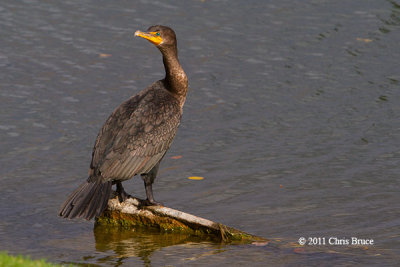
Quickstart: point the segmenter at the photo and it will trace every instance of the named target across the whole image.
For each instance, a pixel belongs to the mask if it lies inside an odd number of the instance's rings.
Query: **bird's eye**
[[[157,31],[156,36],[160,36],[160,33],[158,32]]]

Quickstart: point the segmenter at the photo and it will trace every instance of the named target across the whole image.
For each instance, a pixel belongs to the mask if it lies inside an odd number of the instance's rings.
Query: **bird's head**
[[[138,36],[148,40],[160,49],[164,47],[172,46],[176,46],[176,36],[174,31],[170,28],[166,26],[159,25],[155,25],[148,28],[149,29],[145,32],[139,31],[139,30],[135,32],[135,36]]]

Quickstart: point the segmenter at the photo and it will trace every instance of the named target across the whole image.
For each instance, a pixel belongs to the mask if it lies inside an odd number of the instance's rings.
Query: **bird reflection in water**
[[[213,242],[212,240],[205,237],[199,237],[182,233],[182,234],[161,232],[156,229],[149,230],[149,229],[113,227],[102,225],[95,225],[94,230],[94,234],[96,246],[96,250],[99,252],[107,252],[107,256],[98,260],[99,263],[114,261],[116,262],[116,266],[123,264],[125,259],[133,257],[140,258],[146,266],[151,266],[151,257],[154,252],[163,248],[177,245],[181,245],[195,243],[207,243],[212,246],[219,246],[222,244]],[[115,256],[109,256],[111,250]]]

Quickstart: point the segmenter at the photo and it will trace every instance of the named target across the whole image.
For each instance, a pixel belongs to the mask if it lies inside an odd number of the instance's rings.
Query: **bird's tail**
[[[112,181],[105,182],[97,181],[92,182],[89,178],[85,183],[81,184],[67,199],[63,204],[59,212],[59,216],[71,219],[77,217],[81,217],[90,220],[95,216],[99,216],[103,212],[107,205],[108,201],[110,197],[112,185]]]

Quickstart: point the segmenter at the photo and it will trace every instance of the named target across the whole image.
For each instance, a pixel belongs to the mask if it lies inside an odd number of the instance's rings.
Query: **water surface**
[[[253,3],[237,1],[64,1],[19,1],[3,0],[0,5],[0,150],[0,189],[0,250],[30,255],[34,258],[45,257],[54,262],[90,263],[101,266],[220,265],[318,265],[326,263],[340,265],[356,264],[391,265],[399,261],[399,172],[400,88],[399,84],[400,2],[384,0],[330,1],[268,1]],[[156,199],[168,206],[211,219],[257,235],[282,240],[282,247],[246,245],[225,245],[183,236],[109,229],[93,230],[93,222],[64,220],[57,217],[57,211],[69,193],[86,178],[92,147],[98,131],[112,110],[124,100],[164,76],[160,53],[149,42],[133,37],[133,32],[159,23],[171,26],[177,32],[180,60],[189,78],[190,89],[178,135],[163,162],[154,187]],[[366,247],[341,246],[319,246],[294,249],[292,245],[301,237],[354,237],[374,239],[375,245]],[[139,198],[145,195],[140,177],[125,183],[126,190]],[[203,181],[188,180],[188,176],[203,176]]]

